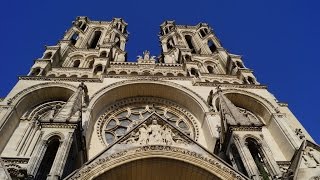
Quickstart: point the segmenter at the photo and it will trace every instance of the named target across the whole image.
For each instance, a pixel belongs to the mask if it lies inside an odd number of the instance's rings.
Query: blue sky
[[[62,36],[65,30],[71,26],[71,22],[78,16],[87,16],[91,19],[109,21],[114,17],[122,17],[129,23],[128,30],[130,34],[127,49],[129,59],[133,60],[145,50],[150,50],[152,55],[158,55],[160,51],[158,39],[159,25],[165,20],[175,20],[177,24],[187,24],[194,25],[200,22],[210,23],[225,49],[232,53],[242,55],[246,66],[253,69],[259,82],[268,86],[269,90],[276,96],[279,101],[289,103],[289,107],[318,143],[320,142],[319,88],[319,79],[320,59],[318,54],[320,50],[320,10],[320,1],[314,0],[305,1],[291,0],[267,0],[249,1],[229,0],[175,1],[171,0],[151,1],[136,0],[108,1],[103,0],[87,1],[64,1],[60,0],[52,1],[25,1],[3,0],[0,5],[1,25],[0,32],[3,36],[0,41],[1,53],[0,82],[0,97],[4,97],[10,91],[17,81],[17,75],[26,75],[35,60],[41,56],[45,45],[55,45]]]

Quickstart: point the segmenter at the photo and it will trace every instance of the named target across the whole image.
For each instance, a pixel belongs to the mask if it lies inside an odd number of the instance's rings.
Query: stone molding
[[[58,82],[62,81],[63,82],[67,81],[74,82],[96,82],[100,83],[103,81],[98,78],[83,78],[79,77],[75,78],[67,77],[53,77],[37,76],[21,76],[20,75],[19,80],[30,80],[45,81],[49,81]]]
[[[195,86],[207,86],[216,87],[218,86],[232,88],[240,88],[257,89],[267,89],[267,86],[261,85],[256,85],[240,84],[228,84],[224,83],[210,82],[196,82],[192,84]],[[224,80],[225,82],[225,79]]]
[[[242,95],[246,95],[251,97],[264,105],[269,112],[270,110],[270,113],[276,113],[278,111],[277,107],[276,107],[268,100],[260,95],[242,89],[228,88],[229,89],[224,89],[222,90],[223,94],[227,94],[232,93]],[[213,100],[216,100],[218,98],[218,94],[216,91],[213,95]],[[266,106],[267,105],[269,106]]]
[[[5,157],[1,157],[4,163],[9,164],[27,164],[29,162],[29,158],[17,158]]]
[[[36,90],[49,87],[60,87],[69,89],[73,91],[76,91],[77,87],[73,85],[65,83],[57,82],[45,82],[47,83],[43,83],[35,85],[34,85],[23,90],[19,92],[11,98],[7,100],[9,105],[13,103],[15,103],[24,96],[29,93]]]
[[[149,84],[153,83],[166,86],[170,86],[175,88],[179,90],[185,91],[187,93],[191,96],[195,96],[205,104],[207,109],[209,109],[209,107],[204,99],[198,94],[190,89],[186,87],[172,82],[165,81],[161,81],[151,82],[146,80],[148,79],[143,79],[141,80],[125,80],[116,82],[108,85],[99,90],[92,95],[90,99],[90,103],[88,107],[92,106],[94,98],[95,99],[99,99],[97,98],[103,95],[103,94],[111,89],[121,86],[126,85],[142,83],[146,83]]]
[[[59,128],[72,129],[76,129],[78,125],[77,124],[73,124],[57,123],[41,123],[41,127],[46,128]]]

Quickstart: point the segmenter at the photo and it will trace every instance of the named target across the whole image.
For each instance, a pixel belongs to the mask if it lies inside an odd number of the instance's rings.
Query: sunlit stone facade
[[[203,22],[193,26],[177,24],[173,21],[165,21],[160,26],[161,55],[155,55],[146,50],[135,60],[127,58],[126,45],[128,38],[127,24],[123,19],[115,18],[110,21],[93,21],[86,17],[78,17],[56,46],[47,46],[43,56],[37,59],[26,76],[20,76],[16,85],[0,103],[0,179],[46,179],[50,180],[69,179],[201,179],[320,179],[320,149],[289,109],[286,103],[279,102],[268,90],[266,86],[259,83],[252,70],[245,66],[241,56],[229,53],[225,50],[209,25]]]

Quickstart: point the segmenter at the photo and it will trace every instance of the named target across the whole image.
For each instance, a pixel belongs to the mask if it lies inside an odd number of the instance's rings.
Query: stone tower
[[[188,179],[270,179],[320,179],[320,149],[289,109],[286,103],[279,102],[268,90],[266,86],[260,84],[251,70],[244,65],[241,56],[229,53],[225,50],[209,25],[204,22],[194,26],[178,25],[173,21],[166,21],[161,24],[159,38],[162,50],[160,55],[155,56],[146,50],[135,60],[127,61],[126,43],[128,39],[127,24],[122,18],[115,18],[111,21],[93,21],[86,17],[78,17],[56,46],[47,46],[42,57],[36,60],[27,76],[20,76],[18,82],[8,95],[0,101],[0,179],[34,179],[38,180],[79,179]]]

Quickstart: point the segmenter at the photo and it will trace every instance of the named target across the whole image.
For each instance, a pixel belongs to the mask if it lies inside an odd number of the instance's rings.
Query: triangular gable
[[[169,122],[161,117],[156,113],[150,114],[150,116],[140,123],[129,132],[121,138],[122,139],[116,143],[121,144],[125,144],[146,145],[186,145],[192,143],[192,139],[187,135]]]
[[[213,154],[199,144],[189,136],[170,123],[155,112],[148,117],[142,121],[129,131],[123,136],[110,145],[103,151],[90,160],[86,163],[79,169],[70,174],[66,179],[72,179],[76,176],[80,174],[86,173],[95,167],[104,163],[108,160],[121,156],[124,154],[128,154],[129,151],[133,149],[143,149],[142,151],[146,149],[151,149],[156,148],[160,149],[164,151],[170,149],[176,152],[185,154],[189,154],[198,158],[202,160],[210,162],[225,170],[228,169],[228,173],[232,174],[236,177],[242,177],[239,179],[247,179],[247,177],[233,169],[232,167],[217,156]]]

